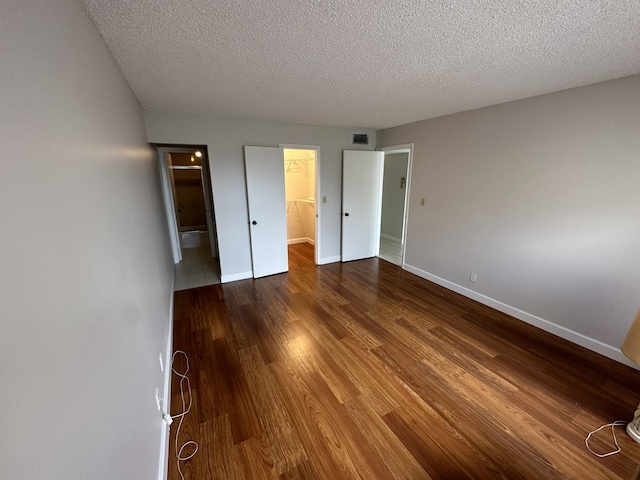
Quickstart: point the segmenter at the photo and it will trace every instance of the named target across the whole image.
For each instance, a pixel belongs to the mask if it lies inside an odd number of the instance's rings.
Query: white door
[[[374,151],[356,151],[344,150],[343,155],[342,224],[342,262],[377,256],[379,248],[381,206],[382,201],[383,153]]]
[[[179,231],[177,222],[171,176],[172,172],[169,168],[170,160],[170,156],[169,149],[161,147],[157,147],[159,165],[161,182],[166,214],[171,246],[175,265],[182,261],[182,256]]]
[[[253,270],[253,276],[256,278],[288,271],[288,257],[284,171],[284,157],[282,148],[244,146],[245,162]]]

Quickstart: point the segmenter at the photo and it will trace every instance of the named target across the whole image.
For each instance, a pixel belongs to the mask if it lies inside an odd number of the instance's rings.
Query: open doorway
[[[399,146],[383,148],[384,158],[382,201],[380,228],[380,247],[378,257],[400,266],[404,264],[406,228],[407,209],[408,199],[410,168],[412,153],[412,145],[403,145]]]
[[[319,252],[319,232],[318,223],[319,217],[317,205],[318,180],[318,147],[304,146],[283,146],[284,162],[287,238],[290,269],[301,266],[318,264]]]
[[[183,146],[177,147],[159,146],[158,150],[169,229],[175,264],[175,291],[220,283],[220,271],[217,244],[217,237],[209,170],[209,164],[206,147],[200,146]]]

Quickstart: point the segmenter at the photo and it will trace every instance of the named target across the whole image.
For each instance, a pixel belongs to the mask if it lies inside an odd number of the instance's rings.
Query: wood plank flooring
[[[618,427],[621,454],[600,459],[587,452],[583,441],[588,432],[607,422],[630,419],[640,396],[640,373],[435,285],[380,259],[315,266],[310,245],[291,245],[289,274],[175,292],[174,350],[184,350],[189,355],[193,406],[185,420],[179,443],[192,439],[199,443],[199,453],[181,466],[186,479],[575,479],[631,479],[640,460],[640,447]],[[169,480],[178,480],[174,448],[175,422],[171,430]],[[607,429],[593,441],[593,447],[607,452],[613,446]],[[172,414],[181,410],[178,381],[174,375],[172,390]]]

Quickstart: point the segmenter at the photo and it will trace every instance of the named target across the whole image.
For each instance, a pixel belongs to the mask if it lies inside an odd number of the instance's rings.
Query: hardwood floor
[[[640,446],[628,438],[622,427],[617,429],[622,454],[600,459],[587,452],[583,441],[587,433],[604,423],[631,418],[640,395],[640,373],[432,284],[379,259],[315,267],[294,244],[290,273],[176,292],[174,347],[189,354],[193,406],[184,423],[179,444],[191,438],[199,443],[199,453],[181,466],[187,479],[524,479],[632,479],[640,457]],[[603,430],[592,444],[601,451],[611,450],[610,430]],[[178,480],[173,444],[176,422],[171,429],[169,479]],[[181,407],[177,379],[173,380],[172,414],[179,413]]]

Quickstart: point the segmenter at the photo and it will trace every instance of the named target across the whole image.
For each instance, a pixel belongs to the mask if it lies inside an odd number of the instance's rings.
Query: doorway
[[[321,198],[320,155],[320,146],[316,145],[286,144],[280,144],[284,154],[287,226],[287,237],[290,267],[321,263],[321,203],[327,200]]]
[[[409,185],[410,167],[412,156],[412,145],[400,145],[400,146],[382,148],[384,155],[382,203],[380,226],[380,247],[378,257],[400,266],[404,265],[407,210],[409,195]]]
[[[278,147],[266,147],[248,146],[244,147],[249,229],[250,234],[253,277],[258,278],[288,271],[290,266],[296,267],[302,264],[319,264],[321,232],[318,200],[320,189],[319,167],[320,163],[320,146],[282,144]],[[289,262],[290,252],[293,261]]]
[[[316,150],[310,150],[294,148],[284,148],[284,155],[285,195],[286,207],[287,241],[289,253],[289,267],[301,266],[316,263],[316,241],[317,237],[316,214]]]
[[[217,237],[211,189],[209,164],[206,146],[182,147],[159,146],[158,150],[169,229],[175,264],[175,291],[220,283],[220,271],[217,244]]]

